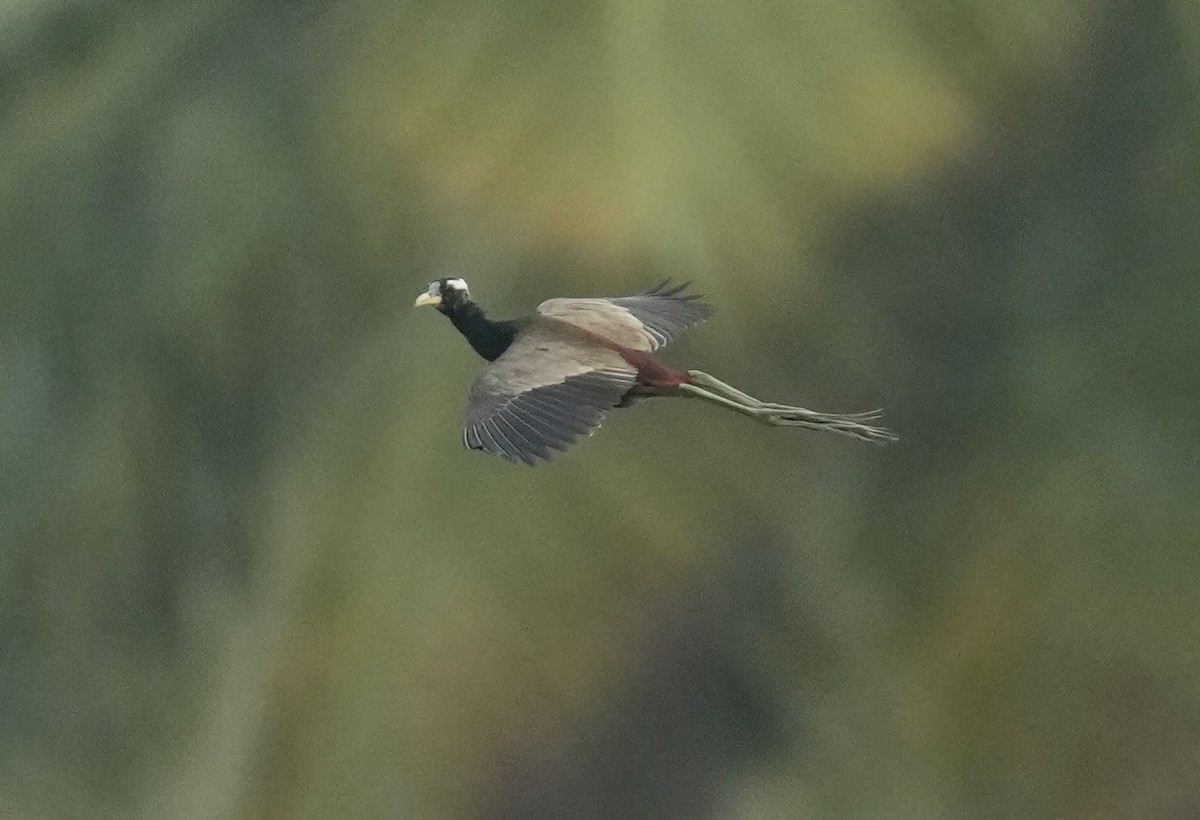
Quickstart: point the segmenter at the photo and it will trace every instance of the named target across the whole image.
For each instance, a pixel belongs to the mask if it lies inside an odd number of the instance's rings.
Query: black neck
[[[507,349],[513,340],[518,329],[518,323],[514,321],[488,319],[477,305],[468,301],[447,314],[454,325],[467,340],[479,355],[489,361],[495,360]]]

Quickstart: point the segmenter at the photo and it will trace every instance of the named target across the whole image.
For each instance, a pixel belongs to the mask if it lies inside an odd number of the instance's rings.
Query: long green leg
[[[834,432],[864,440],[882,443],[898,440],[898,436],[884,428],[867,425],[861,422],[880,417],[879,411],[855,414],[829,414],[786,405],[763,402],[701,371],[689,371],[692,383],[680,385],[679,390],[685,395],[693,396],[723,406],[772,426],[791,426]]]
[[[882,410],[875,410],[852,414],[827,414],[792,406],[764,402],[729,385],[702,371],[693,370],[688,372],[694,383],[734,400],[754,406],[774,409],[790,413],[806,413],[816,417],[828,418],[834,416],[841,419],[848,420],[866,421],[882,417]]]
[[[771,411],[727,398],[709,390],[692,384],[682,384],[678,389],[688,395],[693,396],[730,409],[769,424],[768,416]]]

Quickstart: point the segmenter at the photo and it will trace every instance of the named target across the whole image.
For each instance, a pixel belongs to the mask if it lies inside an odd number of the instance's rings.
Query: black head
[[[521,323],[511,320],[492,320],[487,318],[481,308],[471,301],[466,282],[460,278],[443,278],[431,282],[427,291],[416,299],[415,306],[430,305],[446,316],[479,354],[489,361],[493,361],[505,352],[515,337]]]
[[[429,305],[436,307],[442,314],[451,315],[471,302],[467,284],[462,278],[441,278],[430,283],[428,290],[416,299],[415,306]]]

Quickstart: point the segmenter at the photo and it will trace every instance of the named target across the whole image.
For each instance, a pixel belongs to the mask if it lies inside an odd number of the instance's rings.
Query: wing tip
[[[542,435],[541,440],[534,442],[527,437],[521,442],[515,442],[500,429],[496,419],[490,419],[481,425],[464,426],[462,441],[466,449],[500,457],[511,463],[534,467],[543,461],[550,461],[557,452],[564,452],[576,439],[576,435],[567,433],[559,438],[552,438]],[[511,422],[506,420],[511,432],[515,435],[517,431]]]
[[[668,287],[672,281],[672,277],[668,277],[638,295],[670,299],[682,302],[690,302],[703,299],[705,294],[697,293],[682,293],[693,283],[690,279],[676,285]],[[711,311],[711,307],[705,305],[706,310]]]

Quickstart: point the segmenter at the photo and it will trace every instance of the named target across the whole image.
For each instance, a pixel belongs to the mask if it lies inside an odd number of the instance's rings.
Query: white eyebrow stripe
[[[445,283],[448,288],[465,291],[468,289],[467,284],[462,278],[448,278]]]

